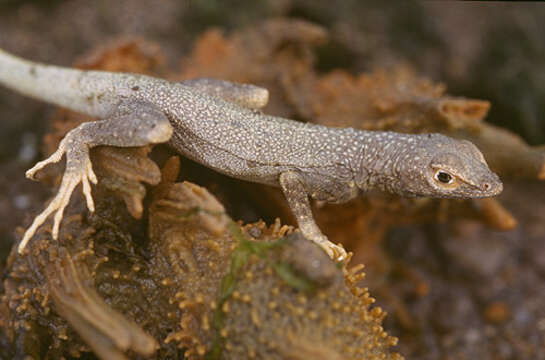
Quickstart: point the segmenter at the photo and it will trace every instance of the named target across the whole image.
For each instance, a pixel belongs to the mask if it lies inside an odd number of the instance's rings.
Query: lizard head
[[[398,164],[399,186],[400,192],[406,195],[426,196],[444,198],[480,198],[498,195],[504,188],[498,176],[489,169],[483,155],[475,145],[468,141],[454,139],[438,134],[425,134],[415,136],[414,145],[411,145],[416,155]]]

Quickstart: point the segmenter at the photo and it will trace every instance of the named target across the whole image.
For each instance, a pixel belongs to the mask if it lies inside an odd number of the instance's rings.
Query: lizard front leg
[[[303,179],[296,172],[288,171],[281,174],[279,178],[280,185],[302,233],[307,239],[311,240],[317,244],[333,259],[339,261],[344,260],[347,256],[346,252],[342,246],[336,245],[330,241],[320,230],[314,220],[307,191],[305,187]]]
[[[36,172],[51,163],[58,162],[66,153],[66,168],[57,194],[44,211],[37,216],[31,225],[26,231],[18,247],[18,252],[21,253],[32,236],[51,214],[55,213],[52,235],[54,239],[58,238],[59,227],[65,209],[76,186],[81,182],[87,205],[90,212],[94,212],[94,203],[91,193],[90,182],[97,184],[97,179],[93,171],[89,153],[90,148],[95,146],[106,145],[123,147],[142,146],[152,143],[158,143],[168,141],[172,134],[173,130],[166,116],[154,104],[138,101],[129,101],[121,104],[116,112],[110,118],[99,121],[84,123],[72,130],[64,137],[56,151],[47,159],[39,162],[25,173],[28,178],[33,179]]]

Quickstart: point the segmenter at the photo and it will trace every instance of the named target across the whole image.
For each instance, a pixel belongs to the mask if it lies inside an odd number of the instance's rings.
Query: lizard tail
[[[43,64],[26,60],[0,49],[0,84],[27,96],[43,101],[93,116],[101,117],[107,115],[115,104],[109,104],[106,99],[97,100],[97,94],[106,93],[112,86],[113,82],[109,73],[101,72],[91,72]],[[90,77],[100,77],[100,81],[90,82],[86,80]],[[97,88],[100,83],[101,89]]]

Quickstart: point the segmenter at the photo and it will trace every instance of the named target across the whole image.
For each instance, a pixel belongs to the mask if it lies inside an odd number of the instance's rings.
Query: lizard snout
[[[496,174],[491,174],[490,178],[483,181],[481,186],[481,190],[484,192],[485,196],[495,196],[499,194],[503,191],[503,184],[499,178]]]

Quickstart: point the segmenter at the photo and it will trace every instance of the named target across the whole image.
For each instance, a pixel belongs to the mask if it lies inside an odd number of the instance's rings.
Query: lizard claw
[[[346,250],[341,246],[343,245],[337,245],[329,241],[325,242],[319,244],[322,249],[327,253],[330,258],[338,262],[344,261],[347,257],[347,255]]]
[[[68,204],[75,188],[81,181],[82,185],[82,191],[86,199],[87,206],[90,212],[94,212],[94,202],[91,193],[91,187],[89,181],[96,184],[97,180],[96,175],[94,174],[90,160],[87,155],[83,162],[76,162],[79,167],[73,167],[67,166],[67,170],[63,176],[60,188],[57,194],[44,211],[37,216],[31,225],[26,231],[18,247],[18,252],[21,253],[30,239],[35,233],[39,226],[41,226],[52,213],[55,213],[54,223],[52,230],[52,237],[57,240],[61,221],[62,221],[64,210]],[[33,169],[39,170],[38,163]],[[50,158],[41,162],[45,164]]]
[[[339,262],[346,260],[348,256],[345,249],[343,248],[341,244],[337,245],[333,243],[324,235],[320,233],[321,234],[310,234],[306,235],[304,234],[306,238],[311,240],[321,247],[332,260]]]
[[[92,164],[91,161],[88,161],[87,168],[87,172],[88,178],[93,184],[97,184],[98,181],[96,176],[92,168]]]

